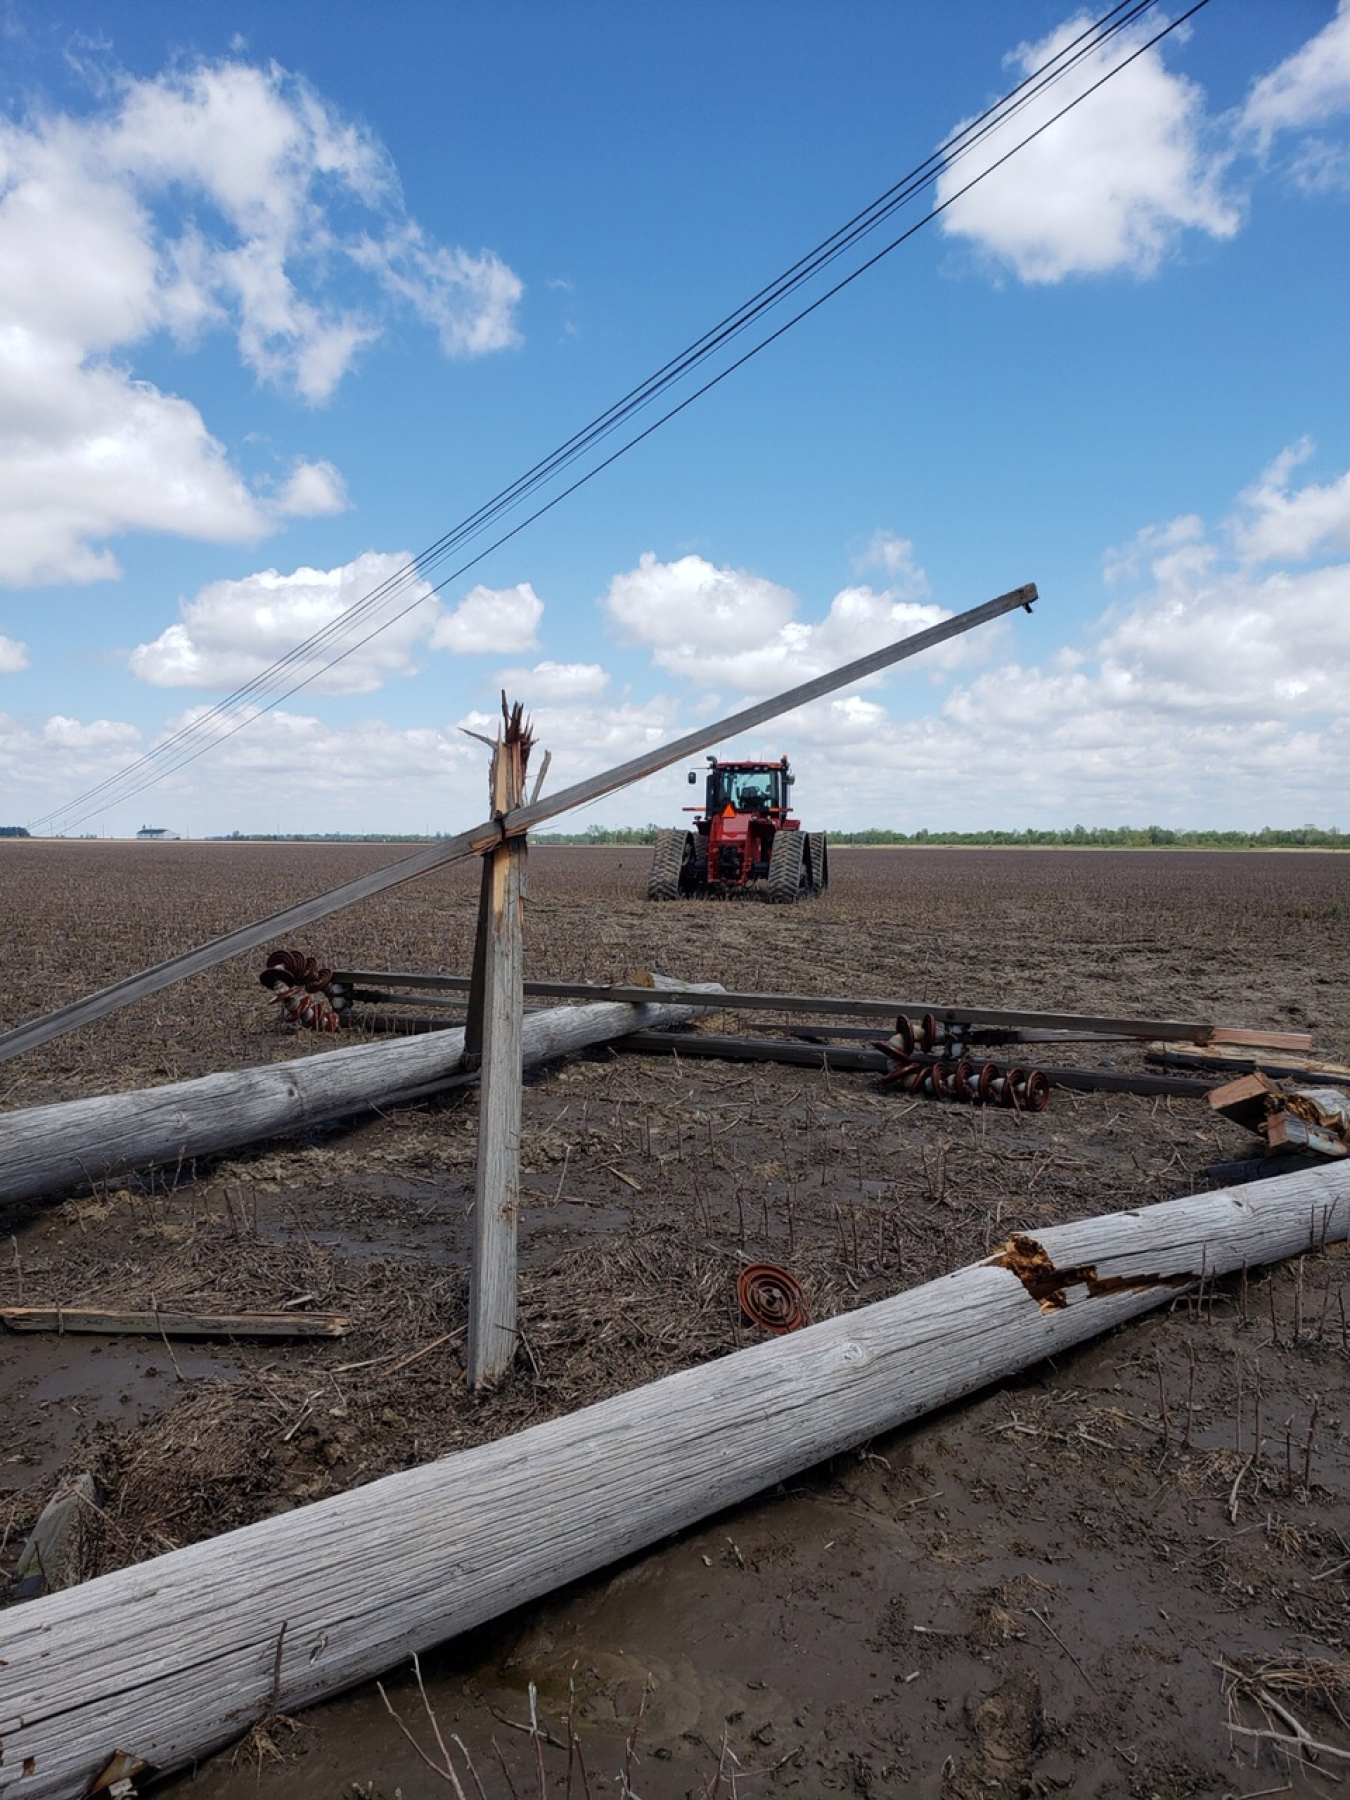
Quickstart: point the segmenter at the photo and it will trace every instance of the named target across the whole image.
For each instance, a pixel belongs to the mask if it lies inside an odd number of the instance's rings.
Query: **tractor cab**
[[[721,762],[710,756],[705,782],[705,805],[696,823],[694,880],[698,886],[745,887],[749,882],[767,877],[775,838],[781,830],[796,830],[798,821],[788,819],[789,790],[793,780],[786,756],[776,762]],[[697,771],[690,771],[691,784],[698,781]]]
[[[707,775],[705,811],[707,817],[741,813],[779,819],[787,812],[789,777],[785,761],[781,764],[712,764]],[[696,771],[690,773],[696,781]]]

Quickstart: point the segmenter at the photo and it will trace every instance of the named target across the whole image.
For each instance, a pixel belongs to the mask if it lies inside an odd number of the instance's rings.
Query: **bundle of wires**
[[[959,129],[884,193],[642,382],[336,617],[245,683],[70,803],[31,822],[35,829],[58,836],[183,768],[320,678],[411,611],[450,585],[840,293],[1208,3],[1201,0],[1145,37],[1131,30],[1159,0],[1122,0],[1072,37],[1007,93]],[[973,166],[968,178],[876,250],[866,241],[966,161]],[[870,252],[783,321],[742,348],[738,341],[854,251]],[[659,400],[684,387],[690,390],[611,449],[606,443]],[[506,521],[536,499],[540,503],[508,525]],[[713,371],[690,389],[691,379],[711,365]]]

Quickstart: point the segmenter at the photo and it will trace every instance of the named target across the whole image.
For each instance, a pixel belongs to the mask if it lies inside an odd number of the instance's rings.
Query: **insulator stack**
[[[333,970],[318,966],[316,959],[293,950],[280,950],[272,954],[259,977],[260,983],[272,991],[274,1002],[282,1006],[283,1020],[288,1025],[325,1032],[335,1032],[341,1027],[341,1014],[351,1002],[345,990],[333,981]]]
[[[978,1067],[966,1059],[926,1061],[915,1060],[915,1034],[911,1027],[877,1046],[893,1059],[893,1066],[883,1078],[884,1085],[897,1086],[907,1093],[982,1105],[994,1105],[1034,1113],[1044,1112],[1049,1103],[1050,1081],[1042,1070],[1028,1070],[1013,1066],[1004,1071],[991,1062]],[[930,1014],[924,1021],[918,1040],[924,1041],[935,1022]]]

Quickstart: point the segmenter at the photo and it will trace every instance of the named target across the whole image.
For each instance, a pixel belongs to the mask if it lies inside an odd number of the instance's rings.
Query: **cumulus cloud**
[[[569,701],[601,693],[609,683],[609,675],[602,665],[590,663],[561,663],[545,659],[530,668],[517,667],[501,670],[494,680],[511,697],[520,697],[529,708],[549,702]]]
[[[1224,156],[1211,149],[1203,93],[1196,84],[1167,69],[1161,46],[1151,48],[1055,124],[1047,124],[1055,112],[1088,89],[1144,40],[1148,28],[1141,25],[1084,58],[1074,70],[942,172],[937,189],[938,202],[952,201],[941,226],[1026,282],[1053,283],[1067,277],[1121,271],[1148,277],[1188,229],[1223,239],[1235,234],[1242,215],[1223,190]],[[1021,44],[1005,61],[1024,77],[1067,46],[1091,21],[1077,14],[1039,42]],[[993,165],[1033,129],[1047,127],[1001,168]],[[952,198],[981,171],[990,171],[969,193]]]
[[[913,599],[925,597],[930,590],[926,572],[915,562],[913,541],[879,528],[853,562],[854,573],[861,574],[876,570],[885,574],[888,589],[896,598]]]
[[[78,118],[47,111],[20,122],[0,117],[0,582],[21,583],[103,579],[118,573],[107,539],[136,528],[222,541],[255,541],[288,516],[313,517],[345,505],[341,478],[329,463],[301,463],[276,491],[246,482],[191,402],[135,377],[128,356],[157,334],[188,348],[208,332],[229,331],[252,372],[314,404],[325,400],[398,307],[433,324],[448,354],[476,357],[511,343],[520,282],[495,254],[439,246],[405,213],[388,153],[369,132],[345,119],[308,84],[276,67],[226,60],[108,84],[98,108]]]
[[[814,623],[796,619],[797,599],[789,590],[747,571],[717,567],[697,555],[662,564],[652,552],[642,554],[638,567],[612,579],[603,607],[627,640],[650,647],[655,665],[688,681],[729,686],[749,695],[785,689],[937,623],[950,615],[939,607],[905,597],[922,573],[912,564],[911,545],[895,539],[903,548],[900,591],[852,585],[836,594],[825,617]],[[950,653],[938,666],[952,666]]]
[[[1146,530],[1130,550],[1111,559],[1117,582],[1134,581],[1138,590],[1105,613],[1091,642],[1065,650],[1043,667],[1014,662],[988,670],[950,692],[936,718],[882,725],[874,741],[879,767],[892,746],[927,798],[907,805],[908,824],[1002,825],[1135,822],[1248,825],[1319,820],[1344,823],[1345,771],[1350,744],[1350,563],[1332,560],[1293,570],[1252,561],[1250,536],[1271,518],[1252,497],[1272,485],[1292,520],[1317,512],[1319,526],[1290,528],[1284,539],[1299,562],[1331,537],[1321,526],[1325,494],[1342,492],[1341,482],[1290,489],[1291,458],[1280,459],[1228,520],[1211,532],[1193,516]],[[855,808],[871,803],[875,820],[894,818],[872,769],[844,767],[840,778],[853,784]],[[988,784],[988,770],[1016,771],[1016,782]],[[1271,529],[1262,543],[1271,561],[1279,533]]]
[[[1322,548],[1350,549],[1350,471],[1326,485],[1310,484],[1291,490],[1290,474],[1312,455],[1312,442],[1305,439],[1283,451],[1240,500],[1241,511],[1236,527],[1237,542],[1245,554],[1258,562],[1285,558],[1300,562]]]
[[[27,645],[0,632],[0,673],[17,673],[29,667]]]
[[[1242,121],[1266,146],[1278,131],[1300,130],[1323,123],[1350,109],[1350,0],[1340,0],[1335,16],[1318,33],[1253,86],[1243,110]]]
[[[432,647],[466,655],[487,653],[514,654],[533,648],[545,607],[528,582],[502,589],[491,589],[482,585],[475,586],[453,611],[441,615],[429,636]]]
[[[317,462],[302,462],[294,469],[277,496],[275,503],[276,511],[285,516],[303,518],[324,516],[345,510],[349,503],[344,480],[334,465],[325,459]]]
[[[134,834],[145,807],[176,830],[203,835],[240,830],[272,830],[280,818],[288,829],[456,830],[479,819],[483,811],[480,755],[451,723],[403,730],[375,717],[339,725],[306,714],[279,710],[261,715],[214,754],[208,771],[195,764],[165,779],[145,798],[88,821],[83,828]],[[0,713],[0,786],[31,819],[129,761],[147,747],[136,727],[120,721],[55,718],[36,728]],[[205,709],[197,707],[167,721],[155,740],[190,725]]]
[[[279,658],[369,596],[409,563],[407,553],[367,553],[330,571],[301,567],[285,575],[271,568],[238,579],[213,582],[180,607],[182,617],[152,641],[135,647],[128,660],[132,674],[153,685],[233,688],[253,678]],[[349,694],[372,691],[390,676],[417,673],[411,649],[428,631],[430,610],[421,606],[405,612],[411,601],[430,595],[430,584],[421,582],[401,590],[389,604],[373,606],[361,636],[387,619],[393,620],[378,634],[311,684],[317,692]]]

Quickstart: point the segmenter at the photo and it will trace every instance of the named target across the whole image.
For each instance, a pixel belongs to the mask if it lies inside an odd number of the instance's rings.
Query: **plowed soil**
[[[1289,1266],[1218,1285],[831,1465],[422,1660],[445,1741],[458,1734],[489,1797],[539,1793],[527,1693],[536,1688],[547,1793],[568,1792],[567,1716],[586,1757],[569,1791],[675,1796],[844,1793],[929,1796],[1323,1794],[1350,1773],[1350,1362],[1342,1244]],[[1064,1092],[1037,1117],[896,1096],[869,1074],[618,1055],[605,1050],[531,1074],[526,1085],[521,1357],[492,1395],[466,1393],[461,1358],[477,1119],[471,1090],[199,1165],[91,1182],[82,1194],[1,1208],[0,1302],[219,1310],[308,1306],[350,1314],[352,1332],[335,1344],[183,1346],[126,1338],[0,1336],[0,1572],[58,1486],[87,1470],[101,1485],[73,1573],[89,1576],[527,1425],[758,1339],[734,1305],[734,1274],[747,1259],[788,1264],[823,1318],[972,1262],[1011,1233],[1205,1189],[1205,1165],[1253,1154],[1256,1141],[1197,1101]],[[804,905],[646,903],[643,850],[532,850],[526,969],[532,977],[618,980],[641,968],[733,988],[1150,1016],[1314,1032],[1319,1055],[1350,1062],[1350,865],[1332,855],[834,850],[830,893]],[[0,843],[0,1030],[397,856],[395,847]],[[0,1066],[0,1107],[7,1110],[316,1053],[348,1040],[285,1034],[256,977],[261,952]],[[453,1793],[417,1758],[372,1688],[278,1722],[173,1785],[187,1800]],[[466,971],[473,937],[478,871],[460,866],[320,923],[298,945],[331,966]],[[396,1671],[389,1698],[425,1745],[431,1733],[410,1674]],[[1053,1058],[1144,1068],[1139,1050],[1056,1045]]]

